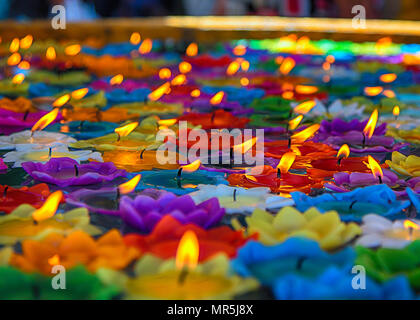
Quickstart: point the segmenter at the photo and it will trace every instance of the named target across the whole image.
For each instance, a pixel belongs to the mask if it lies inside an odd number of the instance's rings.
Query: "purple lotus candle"
[[[353,188],[357,187],[361,187],[373,185],[382,183],[386,184],[391,187],[396,185],[398,183],[399,179],[397,175],[391,171],[383,168],[383,175],[381,178],[381,180],[377,177],[370,173],[352,172],[353,173],[343,172],[338,172],[334,174],[334,179],[335,183],[339,186],[344,186]]]
[[[105,163],[99,162],[92,162],[85,164],[80,164],[72,158],[53,158],[44,164],[32,162],[24,162],[22,165],[23,168],[33,179],[63,187],[79,185],[84,185],[97,184],[105,182],[109,182],[117,178],[126,176],[127,172],[121,169],[117,169],[113,163],[109,162]]]
[[[5,173],[8,168],[8,166],[4,163],[3,159],[0,159],[0,173]]]
[[[133,199],[125,196],[121,199],[120,206],[120,216],[129,225],[144,232],[150,232],[159,221],[166,215],[170,215],[179,221],[184,224],[189,223],[193,223],[204,228],[208,228],[217,224],[221,220],[225,213],[225,209],[220,207],[217,198],[211,198],[197,205],[189,195],[185,195],[178,197],[174,194],[169,192],[163,194],[157,199],[144,195],[140,195]]]

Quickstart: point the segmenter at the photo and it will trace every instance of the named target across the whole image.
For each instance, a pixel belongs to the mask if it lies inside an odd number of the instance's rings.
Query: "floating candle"
[[[22,254],[13,254],[10,261],[10,264],[26,272],[32,272],[36,271],[47,275],[51,275],[51,257],[57,257],[59,264],[69,269],[80,264],[85,265],[90,272],[94,272],[99,268],[122,269],[141,255],[135,248],[126,246],[120,233],[116,230],[111,230],[96,240],[86,233],[82,231],[74,231],[66,236],[56,233],[52,233],[41,240],[24,240],[22,244]]]
[[[392,169],[401,174],[406,176],[419,177],[420,175],[420,157],[413,155],[406,156],[396,151],[392,153],[392,160],[386,160],[385,163]]]
[[[46,199],[50,193],[48,185],[42,183],[29,187],[25,186],[18,189],[6,185],[0,186],[0,211],[4,212],[9,213],[22,204],[27,204],[32,206],[36,208],[40,207]]]
[[[221,206],[226,209],[226,212],[231,214],[236,213],[249,213],[253,212],[255,208],[259,208],[263,209],[272,210],[278,209],[285,206],[293,205],[294,203],[292,199],[270,194],[270,189],[266,187],[246,189],[238,187],[232,187],[221,184],[216,186],[200,184],[197,191],[189,194],[197,204],[209,199],[213,197],[217,197]]]
[[[312,239],[318,242],[321,248],[325,250],[333,250],[342,246],[351,241],[363,231],[354,223],[345,223],[341,222],[340,217],[336,211],[329,211],[322,214],[315,208],[311,208],[302,213],[292,207],[285,207],[274,216],[267,212],[260,209],[256,209],[251,216],[245,218],[247,226],[246,229],[248,234],[259,233],[259,241],[267,245],[272,245],[280,243],[291,237],[297,236]],[[236,228],[243,227],[236,220]]]
[[[102,155],[98,152],[92,152],[91,150],[71,151],[70,152],[67,146],[60,145],[50,148],[43,148],[32,150],[28,149],[24,146],[17,146],[16,151],[12,151],[5,154],[3,160],[6,162],[13,162],[13,168],[21,167],[22,163],[27,161],[38,162],[44,163],[48,161],[52,158],[70,158],[75,160],[80,163],[82,161],[86,161],[90,159],[102,162]]]
[[[189,223],[184,225],[170,215],[166,215],[158,222],[152,232],[148,235],[129,234],[124,237],[125,244],[138,248],[141,252],[150,253],[163,259],[167,259],[175,257],[179,241],[186,231],[192,231],[196,234],[200,247],[200,252],[198,257],[198,261],[203,262],[218,254],[223,253],[230,257],[236,256],[236,250],[250,239],[244,237],[242,231],[232,231],[229,227],[225,226],[216,227],[206,230],[194,224]]]

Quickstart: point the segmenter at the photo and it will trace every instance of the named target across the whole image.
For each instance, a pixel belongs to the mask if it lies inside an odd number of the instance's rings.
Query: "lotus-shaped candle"
[[[105,182],[109,182],[120,177],[125,177],[127,173],[125,170],[118,169],[110,162],[105,163],[99,162],[93,162],[86,164],[79,164],[76,160],[69,158],[52,158],[46,164],[31,162],[26,162],[22,163],[22,167],[33,179],[52,184],[62,187],[66,187],[76,185],[82,185],[99,184]]]
[[[274,216],[267,212],[260,209],[256,209],[251,216],[245,218],[247,226],[246,230],[249,234],[258,233],[260,242],[268,245],[272,245],[280,243],[291,237],[304,237],[317,241],[322,249],[327,250],[333,250],[342,246],[348,243],[361,233],[361,230],[356,223],[345,223],[341,222],[340,217],[336,211],[329,211],[321,214],[316,208],[309,208],[306,212],[302,213],[292,207],[285,207]],[[242,227],[237,220],[234,227]]]
[[[212,198],[196,205],[189,195],[185,195],[178,197],[171,193],[164,193],[156,200],[151,197],[140,195],[133,199],[129,197],[123,197],[120,202],[120,215],[123,220],[130,225],[144,232],[151,232],[155,226],[164,216],[168,215],[176,219],[183,224],[191,223],[207,229],[217,224],[223,217],[225,213],[225,209],[221,208],[217,198]]]
[[[403,175],[407,176],[416,177],[420,177],[420,157],[413,155],[406,156],[401,153],[397,152],[392,152],[392,160],[387,160],[386,163],[390,168]]]

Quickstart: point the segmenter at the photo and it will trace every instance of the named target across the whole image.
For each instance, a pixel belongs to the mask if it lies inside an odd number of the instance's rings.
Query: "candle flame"
[[[185,75],[183,74],[179,74],[181,75],[177,75],[173,80],[172,78],[171,84],[174,85],[180,85],[185,84],[187,80]]]
[[[198,97],[202,94],[201,93],[199,89],[193,89],[195,90],[191,91],[191,97],[197,98]]]
[[[138,45],[140,43],[141,39],[141,37],[139,33],[137,32],[133,32],[130,37],[130,43],[134,45]]]
[[[48,60],[52,60],[56,59],[56,52],[54,47],[50,46],[49,48],[48,46],[46,53],[46,57]]]
[[[139,182],[141,178],[141,176],[142,175],[138,174],[137,175],[128,181],[119,185],[118,187],[120,194],[126,194],[130,193],[135,189]]]
[[[43,129],[46,127],[55,120],[58,114],[59,110],[58,108],[54,108],[53,110],[46,114],[37,121],[31,129],[32,132]]]
[[[186,50],[186,55],[192,57],[197,55],[198,53],[198,45],[194,42],[190,44],[189,45]]]
[[[18,68],[23,70],[27,70],[30,69],[30,63],[27,61],[22,61],[18,64]]]
[[[319,130],[320,126],[319,124],[315,124],[301,131],[296,133],[291,136],[291,140],[296,143],[301,143],[305,141],[315,134],[318,130]]]
[[[191,64],[185,61],[184,61],[180,63],[178,67],[180,72],[182,73],[186,73],[190,72],[192,68]]]
[[[153,41],[149,38],[146,38],[140,45],[138,50],[140,54],[145,54],[149,53],[152,49],[153,45]]]
[[[319,89],[315,86],[303,85],[298,85],[295,87],[295,91],[300,94],[312,94],[317,92],[318,90]]]
[[[378,118],[378,111],[376,108],[372,113],[364,129],[363,128],[363,133],[364,133],[366,137],[370,138],[373,136],[376,126]]]
[[[293,99],[294,95],[294,92],[292,91],[286,91],[282,93],[282,98],[287,99],[285,100],[289,100]]]
[[[170,126],[174,125],[177,121],[177,119],[165,119],[163,120],[159,120],[158,123],[159,125],[166,126]]]
[[[32,214],[32,218],[37,222],[51,218],[56,212],[60,202],[63,196],[63,192],[59,190],[53,193],[49,196],[41,207],[33,212]]]
[[[116,128],[114,131],[121,137],[127,136],[128,135],[138,126],[138,122],[134,122],[130,123],[121,127]]]
[[[220,104],[225,94],[223,91],[221,91],[217,92],[210,100],[210,102],[213,106],[214,105]]]
[[[368,166],[372,172],[373,176],[376,178],[381,177],[381,178],[383,177],[383,173],[382,169],[379,164],[372,156],[368,155]]]
[[[367,96],[376,96],[380,94],[383,90],[383,87],[379,86],[375,86],[377,87],[366,87],[365,86],[364,91]]]
[[[235,61],[234,61],[230,63],[227,68],[226,73],[228,76],[232,76],[233,75],[239,70],[240,66],[239,62]]]
[[[20,84],[24,81],[25,77],[25,75],[23,73],[19,73],[15,75],[12,79],[12,83],[15,84]]]
[[[170,84],[169,82],[165,82],[165,83],[153,91],[148,95],[149,100],[153,101],[157,101],[159,99],[166,93],[167,93],[170,88]]]
[[[191,230],[189,230],[184,233],[179,242],[176,254],[176,267],[180,270],[187,266],[189,270],[193,270],[197,266],[199,254],[199,243],[196,234]]]
[[[234,145],[233,147],[233,151],[235,152],[239,152],[242,154],[244,154],[252,148],[256,143],[258,139],[258,137],[254,137],[240,144]]]
[[[124,78],[125,77],[121,74],[118,74],[116,75],[110,79],[110,85],[118,85],[122,83]]]
[[[323,70],[327,71],[330,70],[331,66],[331,64],[327,62],[324,62],[322,66]]]
[[[247,49],[246,48],[244,45],[238,45],[234,47],[232,51],[234,55],[238,56],[242,56],[245,55]]]
[[[291,70],[295,67],[296,63],[294,59],[290,57],[286,57],[288,58],[285,58],[279,68],[279,70],[281,74],[285,75],[289,74]]]
[[[88,93],[89,89],[87,88],[81,88],[76,90],[71,93],[72,98],[76,99],[77,100],[81,99]]]
[[[287,173],[293,164],[296,158],[296,154],[293,152],[288,152],[284,154],[283,154],[277,167],[277,168],[281,170],[279,171],[283,174]]]
[[[200,165],[201,165],[201,161],[198,159],[187,165],[182,166],[182,170],[185,172],[193,172],[199,169]]]
[[[309,100],[301,103],[294,108],[294,112],[298,114],[305,114],[307,113],[315,107],[316,103],[317,102],[313,100]]]
[[[387,73],[389,74],[384,74],[380,76],[380,81],[384,82],[385,83],[390,83],[396,80],[397,76],[395,73]]]
[[[53,266],[61,264],[60,263],[60,259],[58,254],[55,254],[55,255],[51,257],[47,260],[49,265]]]
[[[65,48],[65,50],[64,50],[66,55],[73,56],[77,55],[81,50],[81,46],[78,44],[73,44],[75,45],[70,45]]]
[[[348,145],[347,144],[343,144],[340,148],[337,153],[337,158],[348,158],[350,154],[350,150]]]
[[[396,117],[398,117],[400,113],[400,107],[398,106],[394,106],[393,111],[393,115]]]
[[[159,78],[162,79],[168,79],[170,78],[172,74],[170,69],[168,68],[163,68],[159,70]]]
[[[403,224],[405,229],[410,229],[419,230],[420,228],[420,226],[416,223],[410,220],[405,220]]]
[[[7,64],[11,66],[19,64],[19,63],[21,60],[21,55],[18,53],[16,52],[14,53],[8,57],[7,62]]]
[[[18,38],[14,38],[11,42],[9,47],[9,51],[12,53],[16,52],[18,51],[20,46],[20,42]]]
[[[335,61],[335,57],[333,55],[329,55],[326,57],[326,61],[331,64],[333,64]]]
[[[301,122],[303,118],[303,115],[300,115],[295,118],[289,121],[289,129],[292,130],[296,129]]]
[[[252,181],[256,182],[257,180],[254,176],[246,174],[244,174],[244,177]]]
[[[60,107],[67,103],[70,99],[70,94],[66,94],[56,99],[52,104],[53,107]]]
[[[20,40],[20,48],[25,49],[27,49],[31,47],[33,41],[33,37],[32,35],[28,35],[24,37]]]

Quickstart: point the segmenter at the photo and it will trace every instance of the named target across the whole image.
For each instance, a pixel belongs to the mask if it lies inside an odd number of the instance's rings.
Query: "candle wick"
[[[75,173],[76,176],[79,176],[79,171],[77,165],[74,165]]]
[[[281,179],[281,173],[280,168],[277,168],[277,178],[280,179]]]
[[[98,122],[101,121],[101,112],[98,108],[96,111],[96,118]]]
[[[23,120],[23,121],[27,121],[26,120],[29,114],[29,110],[27,110],[24,115]]]
[[[117,142],[119,142],[121,138],[120,134],[118,132],[117,134]]]
[[[366,136],[364,132],[362,134],[363,136],[362,147],[365,148],[366,142]]]
[[[145,152],[146,148],[145,148],[141,151],[140,155],[140,159],[143,159],[143,153]]]
[[[185,281],[186,278],[188,274],[188,270],[187,268],[183,268],[180,273],[178,279],[178,284],[182,285]]]
[[[33,221],[33,225],[37,226],[38,224],[38,220],[37,222],[34,218]]]
[[[236,197],[237,189],[234,189],[233,196],[233,201],[236,201]]]
[[[378,176],[379,182],[381,185],[383,183],[382,178],[379,174]]]
[[[121,195],[120,189],[121,188],[117,187],[117,193],[116,200],[118,203]]]
[[[33,138],[34,132],[35,131],[31,130],[31,138]]]
[[[230,149],[230,161],[229,166],[232,167],[234,158],[234,151],[232,146]]]
[[[213,125],[214,121],[216,115],[215,112],[212,112],[211,118],[211,122]]]
[[[288,140],[288,149],[290,149],[291,145],[291,137],[289,137]]]
[[[350,204],[349,209],[350,210],[352,210],[355,203],[357,203],[357,200],[355,200]]]
[[[341,166],[341,162],[343,158],[344,157],[339,157],[337,163],[340,167]]]
[[[52,152],[52,148],[49,148],[49,150],[48,157],[51,158]]]
[[[144,102],[145,105],[149,104],[148,103],[148,99],[149,98],[145,97]]]
[[[85,120],[82,120],[80,123],[79,128],[81,132],[85,121]]]
[[[291,107],[289,114],[289,120],[292,116],[293,114],[293,110]]]
[[[4,188],[3,197],[6,198],[9,186],[7,186]]]

